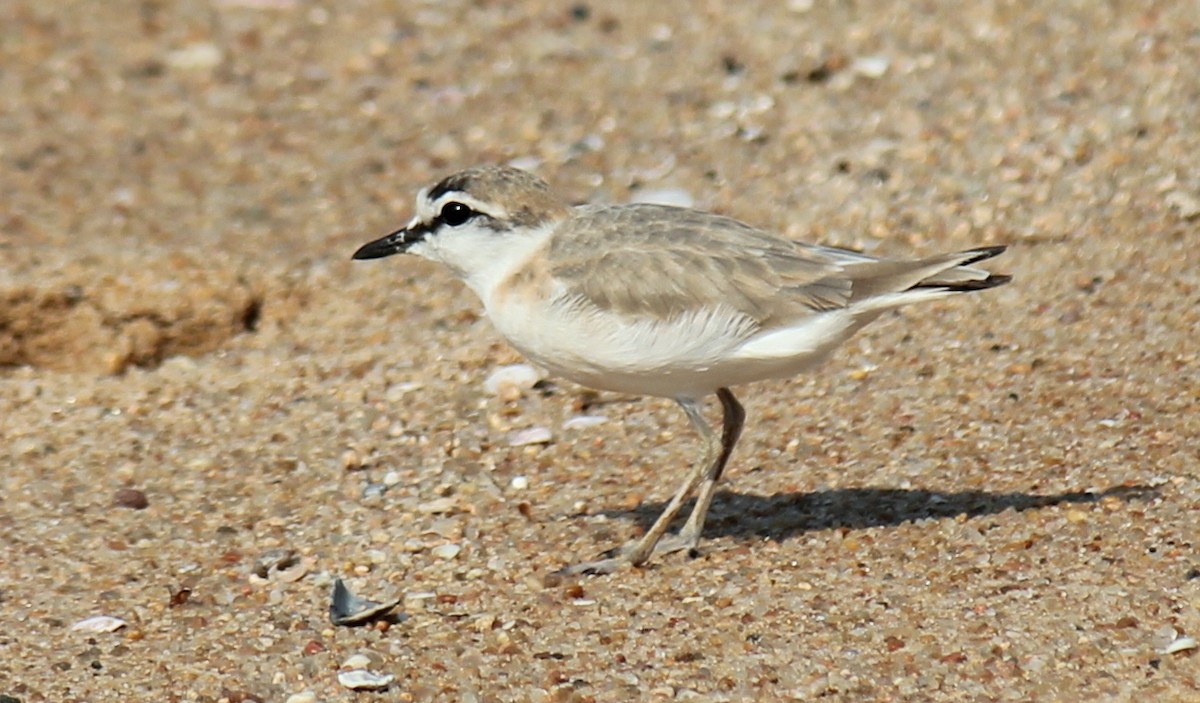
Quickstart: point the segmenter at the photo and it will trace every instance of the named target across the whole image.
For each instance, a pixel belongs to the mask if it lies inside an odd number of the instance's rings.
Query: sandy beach
[[[668,701],[1200,701],[1200,411],[1200,12],[1194,2],[843,3],[820,0],[726,3],[211,0],[111,2],[6,0],[0,17],[0,702]],[[553,583],[545,575],[639,535],[658,514],[696,455],[698,441],[671,400],[592,392],[558,379],[492,391],[486,379],[522,359],[491,327],[474,295],[442,267],[411,257],[352,263],[355,248],[408,222],[417,190],[456,170],[493,162],[532,168],[574,203],[677,197],[788,237],[899,257],[1008,244],[988,268],[1015,276],[1004,287],[903,309],[867,327],[814,374],[738,389],[750,419],[713,506],[700,556],[673,555],[615,575]],[[353,628],[330,624],[329,595],[337,577],[366,599],[400,599],[390,619]],[[380,691],[351,691],[338,676],[353,668],[393,677]]]

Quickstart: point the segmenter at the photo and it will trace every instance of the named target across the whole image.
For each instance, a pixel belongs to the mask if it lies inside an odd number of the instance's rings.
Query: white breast
[[[440,250],[440,260],[483,256],[481,250],[491,249],[489,258],[467,268],[466,282],[478,293],[494,326],[519,352],[556,375],[588,387],[634,394],[679,398],[705,396],[719,388],[796,374],[820,362],[832,349],[865,322],[849,309],[813,314],[788,327],[762,331],[754,319],[729,307],[718,305],[662,319],[651,316],[626,316],[603,310],[557,285],[537,260],[545,255],[544,243],[549,231],[543,230],[507,243],[502,252],[486,245],[492,242],[476,236],[456,242],[454,251]]]
[[[816,364],[851,332],[853,317],[842,312],[813,315],[787,332],[788,349],[771,342],[781,341],[778,331],[762,333],[751,318],[723,306],[681,315],[668,320],[632,319],[598,310],[581,301],[560,298],[550,299],[505,299],[505,304],[488,306],[488,314],[496,328],[524,355],[554,374],[591,388],[634,394],[677,398],[706,396],[719,388],[773,378],[792,376]]]

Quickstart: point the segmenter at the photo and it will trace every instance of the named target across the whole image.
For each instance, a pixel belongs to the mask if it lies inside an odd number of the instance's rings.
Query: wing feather
[[[723,308],[747,318],[759,332],[792,325],[817,312],[860,306],[863,311],[899,306],[935,288],[961,292],[1000,285],[1009,279],[969,265],[1005,251],[1001,245],[908,260],[881,258],[837,248],[805,244],[776,237],[733,219],[699,211],[652,204],[618,206],[584,206],[551,238],[551,274],[564,284],[564,295],[574,303],[639,319],[673,319]]]
[[[735,220],[698,211],[649,204],[632,206],[583,208],[554,237],[549,257],[556,262],[550,273],[565,283],[569,295],[583,299],[600,309],[630,316],[651,315],[666,319],[722,305],[754,320],[760,328],[799,318],[818,310],[842,307],[850,301],[851,284],[834,258],[814,248],[774,237]]]

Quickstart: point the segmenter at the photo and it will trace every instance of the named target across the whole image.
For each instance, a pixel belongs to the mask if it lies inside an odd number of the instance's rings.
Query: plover
[[[730,388],[759,380],[789,377],[814,367],[856,331],[885,312],[906,304],[1001,286],[1011,278],[972,266],[1002,253],[1005,246],[990,246],[914,259],[877,258],[848,250],[789,241],[727,217],[685,208],[650,204],[571,206],[534,175],[511,167],[478,167],[454,174],[417,194],[415,217],[403,228],[360,247],[353,259],[373,259],[406,252],[444,263],[477,294],[496,329],[523,355],[556,375],[593,389],[674,398],[703,439],[703,453],[659,517],[642,537],[596,560],[564,568],[561,574],[610,573],[625,565],[641,566],[653,555],[697,547],[716,485],[741,432],[746,414]],[[715,393],[723,409],[722,428],[717,432],[703,417],[702,400]],[[689,517],[677,535],[663,536],[691,494],[698,496]]]

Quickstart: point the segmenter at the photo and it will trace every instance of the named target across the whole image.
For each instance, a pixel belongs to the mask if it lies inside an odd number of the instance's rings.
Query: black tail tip
[[[993,245],[968,250],[963,253],[968,253],[974,255],[959,265],[968,265],[992,258],[998,256],[1007,250],[1007,245]]]
[[[964,282],[952,284],[940,284],[933,287],[955,292],[965,292],[983,290],[1000,286],[1008,283],[1012,280],[1012,276],[1007,274],[991,274],[985,279]]]

